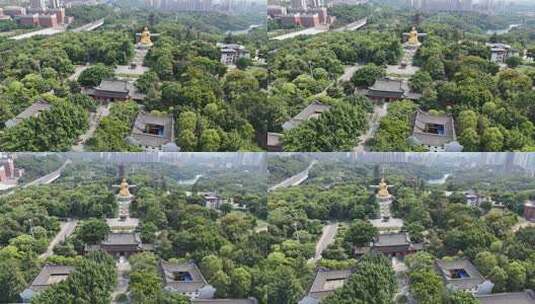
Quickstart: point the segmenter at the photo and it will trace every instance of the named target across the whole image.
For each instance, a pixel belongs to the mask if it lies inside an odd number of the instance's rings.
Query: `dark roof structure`
[[[418,93],[411,92],[409,87],[407,83],[401,80],[386,78],[376,80],[374,84],[367,89],[359,90],[357,91],[362,94],[370,97],[381,98],[387,98],[408,99],[415,100],[419,99],[422,95]]]
[[[286,131],[294,128],[311,118],[316,118],[320,116],[324,112],[330,110],[331,106],[323,104],[317,101],[314,101],[293,118],[283,124],[282,128]]]
[[[420,144],[437,147],[443,147],[447,144],[456,140],[456,136],[454,126],[454,121],[452,115],[433,115],[420,110],[417,110],[414,121],[412,135]]]
[[[349,269],[343,270],[330,270],[320,268],[317,272],[314,280],[310,289],[308,296],[312,298],[319,299],[323,299],[334,292],[336,289],[341,288],[344,284],[350,277],[353,271]]]
[[[484,282],[485,280],[483,277],[471,262],[467,259],[458,259],[451,261],[437,260],[436,265],[443,279],[446,284],[455,289],[464,290],[473,289]]]
[[[482,304],[535,304],[535,292],[532,290],[527,290],[523,292],[502,293],[485,295],[477,296],[477,300]]]
[[[257,304],[258,302],[257,300],[253,298],[243,299],[201,299],[197,298],[192,300],[192,303],[207,304]]]
[[[86,89],[86,93],[91,96],[103,98],[122,99],[131,99],[139,101],[144,99],[145,95],[139,92],[135,86],[131,83],[125,80],[111,79],[105,79],[96,87]]]
[[[75,268],[71,266],[57,265],[50,265],[48,264],[44,266],[28,288],[34,291],[40,291],[45,289],[52,285],[60,282],[68,278],[69,275]]]
[[[51,106],[48,102],[40,100],[35,102],[20,113],[14,118],[10,119],[5,122],[5,126],[9,128],[17,125],[23,121],[25,119],[32,117],[36,117],[42,112],[50,109],[52,107]]]
[[[408,232],[398,232],[396,233],[383,233],[376,236],[369,246],[363,247],[354,247],[354,253],[358,255],[369,253],[371,251],[377,252],[388,255],[398,253],[408,253],[423,249],[423,243],[413,243],[410,239]]]
[[[162,260],[160,266],[164,280],[164,288],[170,291],[184,293],[188,293],[195,292],[204,287],[208,284],[196,264],[192,262],[188,263],[179,264],[167,262]]]
[[[132,137],[136,143],[142,146],[148,146],[150,147],[159,148],[169,143],[174,142],[174,118],[170,115],[157,115],[141,111],[136,118],[131,134]]]

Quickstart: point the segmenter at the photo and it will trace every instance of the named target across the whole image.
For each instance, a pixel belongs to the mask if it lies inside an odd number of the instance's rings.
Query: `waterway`
[[[196,175],[195,178],[187,180],[179,180],[178,183],[180,185],[192,185],[196,183],[203,175]]]
[[[493,30],[488,30],[486,33],[489,35],[493,35],[495,34],[500,35],[505,34],[509,32],[513,29],[521,26],[521,24],[511,24],[507,29]]]
[[[442,178],[437,179],[433,179],[427,180],[428,185],[429,184],[438,185],[444,184],[449,176],[451,176],[451,174],[447,173],[449,174],[444,174]]]

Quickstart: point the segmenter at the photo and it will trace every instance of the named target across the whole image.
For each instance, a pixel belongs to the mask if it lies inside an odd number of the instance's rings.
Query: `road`
[[[339,224],[340,223],[332,223],[323,227],[322,235],[321,236],[316,245],[315,254],[314,258],[310,258],[309,262],[314,262],[314,263],[320,260],[321,259],[321,255],[326,248],[331,244],[333,243],[338,230]]]
[[[367,25],[367,18],[363,18],[354,22],[341,27],[333,30],[333,31],[337,32],[348,31],[352,31],[357,30]]]
[[[388,103],[384,103],[383,105],[379,105],[375,104],[374,107],[374,111],[371,115],[371,119],[369,121],[369,128],[366,133],[359,137],[359,142],[358,146],[353,149],[354,152],[361,152],[366,151],[366,142],[374,136],[378,129],[380,124],[380,120],[387,115],[388,111]]]
[[[51,241],[48,246],[47,250],[44,253],[39,256],[40,258],[45,259],[50,256],[53,255],[53,250],[54,248],[59,242],[63,241],[69,236],[73,233],[78,223],[78,220],[70,220],[66,222],[63,222],[60,224],[61,226],[60,230],[56,235]]]
[[[81,152],[85,151],[85,144],[94,134],[102,118],[108,116],[110,112],[109,110],[110,104],[106,105],[101,104],[97,108],[96,113],[90,113],[89,120],[89,127],[87,131],[79,137],[77,144],[72,146],[72,151],[77,152]]]
[[[9,39],[16,40],[20,40],[29,38],[40,35],[45,36],[49,36],[64,32],[67,30],[67,25],[62,25],[55,27],[47,28],[18,35],[10,37]],[[101,19],[96,21],[82,26],[74,29],[73,28],[72,32],[76,32],[91,31],[99,27],[105,22]]]
[[[309,35],[314,35],[325,32],[329,31],[329,27],[324,25],[322,26],[314,27],[305,29],[300,31],[294,32],[289,33],[273,37],[273,38],[270,39],[277,40],[283,40],[298,37],[296,36]]]
[[[308,177],[310,169],[318,162],[314,159],[307,168],[299,173],[292,176],[286,179],[278,184],[273,186],[268,189],[268,191],[272,191],[277,189],[280,188],[285,188],[298,185],[305,181]]]
[[[63,163],[61,167],[54,171],[48,174],[37,179],[22,186],[24,188],[35,185],[49,184],[56,180],[60,177],[62,172],[64,168],[72,162],[69,158],[68,160],[67,160]]]

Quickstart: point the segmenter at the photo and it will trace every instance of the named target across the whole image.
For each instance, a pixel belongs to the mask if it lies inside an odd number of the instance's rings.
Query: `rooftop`
[[[257,304],[258,302],[257,300],[253,298],[245,299],[203,299],[197,298],[192,300],[192,303],[196,303],[217,304]]]
[[[188,263],[179,264],[161,261],[160,266],[165,283],[165,288],[170,290],[184,293],[185,292],[194,292],[207,285],[208,284],[196,264],[192,262]]]
[[[292,129],[296,127],[307,120],[311,118],[319,118],[320,114],[329,110],[331,106],[323,104],[317,101],[314,101],[293,118],[286,122],[282,126],[284,130],[288,130]]]
[[[20,113],[14,118],[9,120],[5,122],[6,127],[11,127],[15,126],[20,123],[25,119],[32,117],[36,117],[42,112],[50,109],[52,107],[51,106],[48,102],[40,100],[40,101],[35,102]]]
[[[405,232],[402,232],[398,233],[391,233],[379,234],[376,238],[374,242],[374,247],[395,246],[409,245],[411,244],[410,239],[407,233]]]
[[[136,118],[132,131],[132,138],[141,146],[159,147],[174,141],[174,121],[172,115],[157,115],[141,111]]]
[[[477,296],[477,298],[481,304],[535,304],[535,292],[532,290],[527,290],[523,292],[504,293],[485,295]]]
[[[393,92],[402,93],[406,92],[403,86],[403,82],[404,81],[385,78],[386,79],[380,79],[375,82],[374,85],[369,88],[369,90],[380,91]]]
[[[107,80],[102,80],[100,84],[96,89],[99,90],[113,92],[125,93],[129,93],[127,82],[128,81],[120,80],[109,79]]]
[[[412,136],[416,138],[421,144],[426,145],[440,147],[451,142],[456,140],[456,136],[454,128],[454,121],[452,115],[433,115],[418,109],[414,121]]]
[[[124,233],[122,232],[116,233],[113,232],[108,234],[106,239],[102,241],[101,245],[137,245],[141,243],[141,242],[140,238],[138,234],[132,232],[130,233]]]
[[[34,291],[40,291],[45,289],[51,285],[58,283],[66,279],[70,273],[75,269],[71,266],[57,265],[46,265],[42,268],[40,272],[28,288]]]
[[[317,272],[309,292],[309,296],[314,298],[321,299],[325,298],[337,289],[343,286],[346,280],[349,279],[353,271],[349,269],[341,270],[329,270],[320,268]]]
[[[467,259],[458,259],[453,261],[437,260],[436,265],[445,282],[450,285],[458,289],[472,289],[485,281],[483,277],[471,262]]]

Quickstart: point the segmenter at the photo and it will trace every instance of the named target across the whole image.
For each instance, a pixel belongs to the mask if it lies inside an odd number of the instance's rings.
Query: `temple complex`
[[[378,229],[379,233],[395,233],[400,232],[403,226],[403,220],[398,218],[393,218],[391,215],[391,206],[394,198],[388,190],[391,185],[386,184],[384,177],[383,177],[378,185],[371,187],[377,188],[376,198],[379,204],[379,211],[380,215],[379,218],[370,220],[371,224]]]

